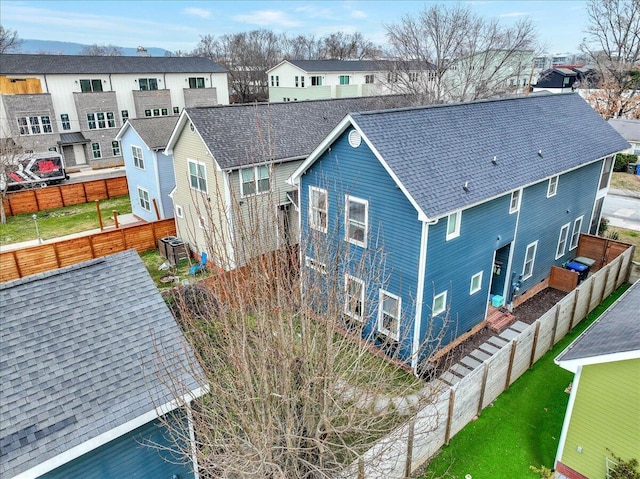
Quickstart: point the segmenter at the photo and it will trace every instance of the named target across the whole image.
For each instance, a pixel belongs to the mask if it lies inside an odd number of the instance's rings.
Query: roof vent
[[[492,164],[495,165],[497,165],[498,161],[497,163],[497,158],[495,155],[492,160]]]
[[[538,156],[542,158],[543,157],[542,150],[538,150]]]
[[[470,188],[468,186],[468,181],[465,181],[465,185],[464,183],[463,189],[465,192],[469,192],[470,190]]]
[[[348,137],[348,141],[351,147],[356,148],[360,146],[362,138],[361,137],[360,133],[354,129],[352,129],[349,133]]]

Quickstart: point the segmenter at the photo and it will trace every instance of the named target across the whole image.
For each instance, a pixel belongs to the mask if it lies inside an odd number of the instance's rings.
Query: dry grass
[[[634,253],[633,260],[640,263],[640,232],[632,230],[611,226],[609,226],[607,230],[607,235],[611,232],[617,232],[619,236],[619,241],[630,244],[634,245],[635,249]]]
[[[620,172],[613,172],[611,180],[610,187],[615,189],[631,191],[640,192],[640,175],[633,175],[628,173]]]

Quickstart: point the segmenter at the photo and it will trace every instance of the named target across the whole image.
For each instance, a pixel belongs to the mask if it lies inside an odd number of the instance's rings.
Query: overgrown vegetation
[[[616,155],[614,166],[614,172],[622,172],[627,173],[627,167],[629,163],[638,163],[638,156],[636,155],[620,153]]]
[[[154,281],[157,287],[161,290],[170,288],[178,285],[184,280],[189,278],[189,267],[193,264],[193,260],[187,259],[180,260],[175,266],[170,266],[167,259],[160,256],[157,250],[151,250],[140,254],[140,256],[151,277]]]
[[[627,460],[625,460],[609,450],[615,463],[612,471],[608,474],[607,479],[640,479],[639,461],[634,458]]]
[[[613,172],[610,187],[615,189],[631,191],[640,192],[640,175],[634,175],[627,173],[617,172]]]

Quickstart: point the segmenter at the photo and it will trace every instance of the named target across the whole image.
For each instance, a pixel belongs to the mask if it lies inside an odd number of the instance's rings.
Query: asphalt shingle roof
[[[154,150],[162,149],[166,147],[169,139],[178,119],[178,116],[168,116],[164,117],[155,117],[149,118],[129,119],[128,121],[148,147]]]
[[[640,280],[631,287],[580,336],[555,360],[559,362],[606,355],[631,351],[640,351]]]
[[[409,106],[411,102],[409,97],[397,95],[279,103],[264,103],[222,106],[203,108],[187,108],[186,112],[221,168],[225,169],[274,160],[300,158],[309,155],[341,120],[350,112]]]
[[[608,120],[608,122],[614,129],[620,133],[622,137],[629,141],[640,142],[640,120],[630,119],[613,118]]]
[[[394,68],[399,63],[392,60],[288,60],[288,62],[307,72],[378,72]],[[433,67],[433,65],[415,61],[409,63],[410,67],[417,69]]]
[[[576,94],[548,94],[506,99],[352,114],[353,119],[429,218],[436,218],[461,208],[482,202],[579,166],[627,148],[627,142],[583,100]],[[468,183],[468,192],[462,188]],[[496,156],[496,166],[491,162]]]
[[[156,73],[225,73],[227,70],[209,59],[200,57],[155,57],[59,55],[7,54],[1,54],[0,59],[0,74],[7,75],[48,74],[99,74]]]
[[[1,284],[0,289],[0,451],[0,477],[12,477],[71,448],[153,410],[173,398],[169,390],[155,375],[164,365],[185,381],[190,391],[199,387],[187,368],[193,357],[187,350],[179,328],[135,251],[134,250]]]

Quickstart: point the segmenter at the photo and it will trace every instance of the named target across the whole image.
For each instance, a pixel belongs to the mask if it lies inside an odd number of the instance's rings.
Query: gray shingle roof
[[[73,447],[153,410],[156,405],[163,404],[172,399],[170,392],[155,376],[160,367],[157,352],[161,347],[167,367],[185,380],[190,390],[199,387],[187,371],[193,354],[185,353],[182,333],[135,251],[132,250],[103,258],[1,284],[0,289],[0,304],[2,315],[0,322],[0,477],[12,477]]]
[[[640,120],[615,118],[613,118],[608,120],[608,122],[614,129],[620,133],[620,135],[628,141],[640,142]]]
[[[165,117],[157,117],[149,118],[129,119],[128,121],[148,147],[155,150],[162,149],[166,147],[169,139],[178,120],[178,116],[169,116]]]
[[[226,69],[206,58],[198,57],[148,57],[126,56],[93,56],[71,55],[2,54],[0,58],[0,74],[6,75],[49,74],[94,74],[159,73],[225,73]]]
[[[290,63],[307,72],[376,72],[392,69],[399,63],[392,60],[288,60]],[[410,68],[419,69],[433,67],[433,65],[417,62],[408,62]],[[407,61],[402,64],[406,65]]]
[[[266,103],[220,106],[205,108],[187,108],[186,113],[207,145],[221,168],[226,169],[254,163],[276,160],[299,158],[309,155],[313,150],[349,112],[409,106],[411,102],[408,97],[397,95],[280,103]]]
[[[631,351],[640,351],[640,281],[636,281],[626,292],[565,350],[556,358],[557,362],[594,357]]]
[[[583,100],[576,94],[549,94],[507,99],[353,114],[352,118],[375,147],[428,217],[435,218],[464,207],[479,203],[627,148],[627,142]],[[498,165],[491,164],[495,155]],[[468,182],[468,193],[462,188]]]

